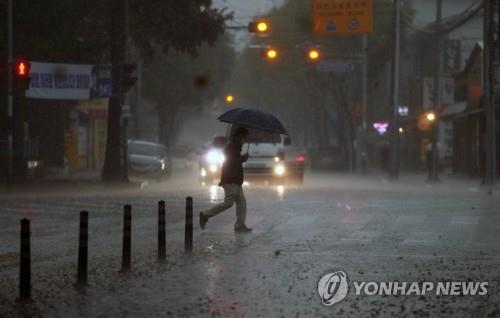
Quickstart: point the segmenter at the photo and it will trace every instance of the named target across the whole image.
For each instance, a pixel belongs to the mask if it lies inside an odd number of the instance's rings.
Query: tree
[[[129,0],[130,9],[127,14],[126,0],[109,0],[111,11],[111,28],[109,33],[110,37],[113,86],[113,96],[109,99],[108,114],[108,130],[105,161],[102,174],[103,180],[122,180],[123,165],[120,153],[120,128],[121,106],[123,98],[123,92],[120,81],[122,74],[121,66],[125,62],[126,42],[125,28],[127,15],[129,22],[128,27],[132,42],[140,51],[144,58],[153,58],[154,48],[159,47],[163,53],[168,53],[172,49],[181,52],[186,52],[194,56],[198,53],[199,46],[204,42],[213,45],[218,37],[223,33],[225,20],[231,17],[223,12],[225,11],[211,8],[211,0],[194,0],[190,1],[164,0],[150,0],[147,4],[139,0]]]
[[[205,44],[200,47],[198,54],[194,57],[186,53],[172,52],[166,54],[157,52],[151,61],[145,65],[143,74],[144,88],[143,93],[145,98],[153,101],[156,105],[160,120],[160,141],[168,147],[172,144],[181,121],[179,115],[186,112],[191,113],[200,111],[203,104],[212,100],[218,96],[220,91],[224,87],[234,63],[235,53],[231,45],[231,38],[225,34],[211,47]]]

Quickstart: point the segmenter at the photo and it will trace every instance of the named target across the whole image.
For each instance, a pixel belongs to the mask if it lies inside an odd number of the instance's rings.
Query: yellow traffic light
[[[267,34],[270,28],[270,27],[269,23],[265,20],[259,20],[257,21],[253,21],[248,24],[248,31],[251,33],[256,33],[262,35],[263,35]]]
[[[278,58],[278,51],[276,49],[272,48],[267,48],[265,52],[265,57],[270,60],[274,60]]]
[[[437,118],[436,117],[434,113],[433,112],[429,112],[428,114],[427,112],[426,118],[427,120],[432,122],[433,121]]]
[[[229,103],[229,104],[234,102],[234,96],[230,94],[226,96],[226,102]]]
[[[308,52],[308,58],[312,61],[317,61],[320,57],[320,52],[316,49],[310,49]]]
[[[269,26],[267,22],[265,21],[261,21],[257,23],[257,31],[261,33],[267,32],[269,28]]]

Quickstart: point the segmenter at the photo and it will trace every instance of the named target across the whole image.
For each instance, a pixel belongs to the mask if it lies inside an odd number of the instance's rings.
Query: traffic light
[[[267,34],[269,31],[269,29],[270,27],[268,22],[264,20],[261,20],[257,21],[249,22],[248,27],[249,32],[258,34],[263,35]]]
[[[279,55],[279,54],[278,50],[274,48],[266,48],[263,52],[263,56],[267,59],[273,61],[277,59]]]
[[[313,49],[309,49],[307,53],[307,57],[310,61],[315,62],[319,60],[321,56],[319,50],[315,48],[311,48]]]
[[[131,63],[124,63],[122,67],[123,67],[122,78],[122,84],[123,92],[125,93],[129,90],[134,86],[138,79],[138,78],[135,73],[135,72],[137,68],[137,63],[133,62]]]
[[[230,104],[234,102],[234,96],[230,94],[228,94],[225,99],[226,101],[226,103]]]
[[[29,61],[22,59],[15,59],[12,64],[13,70],[13,77],[14,75],[13,81],[15,90],[25,90],[29,89],[30,83],[30,72],[31,64]]]

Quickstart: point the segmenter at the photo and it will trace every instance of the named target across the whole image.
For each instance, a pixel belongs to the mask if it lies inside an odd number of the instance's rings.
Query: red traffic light
[[[21,92],[29,89],[31,80],[30,79],[30,74],[31,64],[29,61],[22,59],[14,59],[12,64],[13,82],[14,90]]]
[[[30,70],[31,66],[31,64],[29,61],[20,59],[15,59],[14,62],[13,67],[14,65],[14,75],[17,77],[29,77]]]

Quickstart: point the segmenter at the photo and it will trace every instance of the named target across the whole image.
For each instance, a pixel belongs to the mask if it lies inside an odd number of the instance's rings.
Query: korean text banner
[[[97,86],[102,86],[102,81],[98,80],[97,72],[98,66],[86,64],[67,64],[51,63],[31,62],[30,78],[31,80],[29,89],[26,92],[26,97],[40,99],[55,99],[78,100],[87,100],[93,97],[109,97],[110,90],[107,91],[108,94],[103,94],[101,91],[99,95],[95,93]]]

